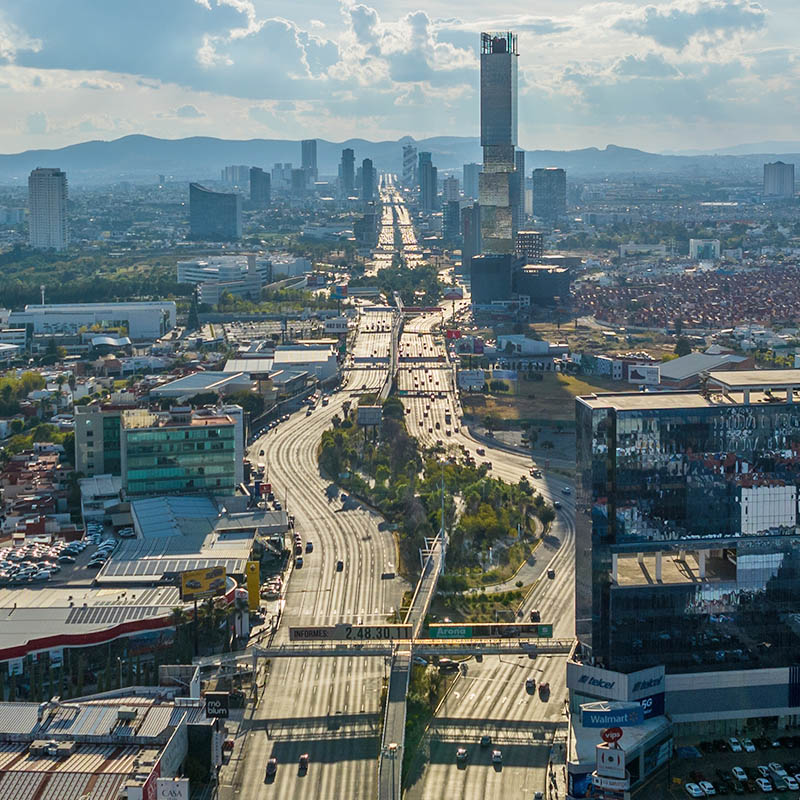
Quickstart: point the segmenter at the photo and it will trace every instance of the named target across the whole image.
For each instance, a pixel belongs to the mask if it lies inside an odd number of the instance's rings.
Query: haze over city
[[[331,141],[358,136],[370,139],[474,134],[478,76],[474,39],[481,30],[515,29],[520,41],[520,145],[529,149],[565,149],[613,144],[653,151],[710,150],[765,141],[796,141],[800,112],[797,104],[800,76],[796,32],[800,26],[800,12],[794,0],[676,0],[656,3],[565,0],[530,3],[513,0],[501,7],[477,2],[443,3],[252,0],[146,0],[133,4],[76,0],[56,8],[47,0],[7,3],[0,14],[0,152],[56,147],[89,139],[111,139],[135,132],[170,138],[199,135],[233,138],[304,138],[321,129]],[[766,152],[792,151],[780,146]]]

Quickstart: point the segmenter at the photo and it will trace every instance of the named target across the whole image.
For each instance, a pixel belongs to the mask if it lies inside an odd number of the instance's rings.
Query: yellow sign
[[[222,566],[215,566],[181,572],[180,596],[183,601],[191,601],[224,594],[226,586],[226,568]]]
[[[260,585],[260,565],[258,561],[248,561],[246,567],[246,581],[248,594],[249,606],[250,611],[257,611],[260,606],[260,599],[259,595]]]

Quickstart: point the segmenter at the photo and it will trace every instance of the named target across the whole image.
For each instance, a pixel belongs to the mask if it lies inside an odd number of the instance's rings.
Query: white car
[[[788,775],[784,775],[783,779],[786,785],[786,788],[793,791],[796,791],[800,789],[800,784],[795,777]]]
[[[751,739],[747,738],[742,740],[742,745],[745,751],[749,753],[755,752],[756,748]]]
[[[770,773],[769,768],[765,765],[758,765],[756,768],[760,776],[764,778],[768,778]]]
[[[742,745],[736,737],[730,737],[728,740],[728,744],[732,752],[742,752]]]
[[[756,778],[756,783],[762,793],[770,793],[773,791],[773,787],[770,781],[763,777]]]
[[[699,782],[700,789],[702,789],[706,796],[712,796],[716,795],[716,790],[711,782],[703,780]]]
[[[775,775],[782,777],[786,777],[787,773],[781,764],[777,762],[770,762],[768,765],[769,770]]]
[[[683,786],[686,792],[690,797],[697,798],[702,798],[706,796],[704,792],[697,783],[688,783]]]
[[[738,766],[734,766],[731,770],[732,775],[737,781],[744,782],[747,780],[747,775],[745,771],[742,767]]]

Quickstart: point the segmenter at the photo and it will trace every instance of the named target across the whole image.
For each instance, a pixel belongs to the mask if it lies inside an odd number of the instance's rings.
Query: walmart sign
[[[640,725],[644,722],[644,711],[640,705],[632,705],[625,708],[609,708],[598,710],[581,707],[581,723],[584,728],[591,728],[624,727]]]

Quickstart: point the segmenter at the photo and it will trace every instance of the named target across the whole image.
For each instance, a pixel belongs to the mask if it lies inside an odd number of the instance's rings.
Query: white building
[[[63,250],[67,248],[69,240],[67,216],[67,180],[66,173],[56,168],[36,168],[30,174],[28,182],[29,192],[29,241],[32,248]]]
[[[280,254],[276,254],[272,256],[272,268],[273,280],[278,280],[281,276],[286,277],[296,277],[312,271],[312,264],[310,260],[306,258],[293,256],[285,253]]]
[[[795,174],[794,164],[789,164],[779,161],[776,162],[764,164],[763,173],[763,195],[766,197],[793,197],[794,193]]]
[[[716,239],[689,239],[689,257],[693,260],[718,260],[720,257],[720,240]]]
[[[338,372],[338,364],[334,348],[329,344],[309,345],[282,345],[276,347],[273,360],[273,370],[305,371],[319,380],[325,380],[335,376]]]
[[[137,341],[158,339],[176,326],[176,306],[175,301],[160,301],[105,303],[65,304],[26,305],[23,311],[11,312],[9,326],[23,328],[28,324],[32,324],[34,334],[75,334],[82,328],[90,328],[96,325],[104,329],[125,326],[130,339]]]

